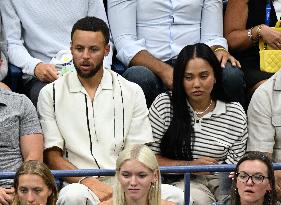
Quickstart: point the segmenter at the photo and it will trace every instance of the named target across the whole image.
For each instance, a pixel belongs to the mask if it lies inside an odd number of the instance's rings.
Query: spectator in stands
[[[281,162],[281,126],[280,128],[281,120],[281,79],[281,69],[277,73],[270,78],[255,91],[250,102],[248,112],[248,116],[249,138],[247,145],[247,150],[252,151],[259,151],[267,153],[272,157],[273,162]],[[275,172],[276,180],[276,187],[278,198],[281,201],[281,171],[279,170]]]
[[[0,14],[0,83],[6,76],[8,71],[7,60],[5,55],[6,51],[6,45],[5,47],[6,42],[4,38],[2,23],[1,16]]]
[[[119,156],[116,162],[116,182],[113,193],[113,200],[108,201],[100,203],[100,205],[124,205],[122,204],[131,205],[139,204],[148,205],[174,205],[175,203],[163,200],[161,200],[161,194],[160,187],[161,183],[160,170],[157,160],[154,154],[147,146],[143,145],[133,145],[120,152]]]
[[[174,2],[166,0],[152,0],[148,1],[144,0],[133,0],[129,1],[117,0],[108,0],[108,15],[113,38],[117,51],[117,58],[127,67],[129,67],[123,75],[128,80],[138,83],[144,91],[148,106],[150,106],[156,96],[167,88],[172,88],[172,75],[174,63],[177,56],[181,49],[186,45],[200,42],[208,44],[212,48],[220,62],[223,69],[223,80],[226,93],[235,100],[243,103],[244,90],[244,86],[243,72],[232,66],[240,66],[239,62],[234,59],[227,51],[227,43],[223,36],[222,1],[215,0],[195,1],[191,1],[181,0]],[[232,64],[227,64],[228,60]]]
[[[26,96],[11,92],[4,89],[0,88],[0,145],[1,149],[0,154],[0,170],[11,171],[15,171],[21,165],[23,161],[34,160],[43,160],[43,139],[39,122],[35,108]],[[2,180],[0,182],[0,204],[7,204],[11,202],[14,193],[13,184],[13,180]]]
[[[272,162],[263,154],[259,152],[250,152],[243,157],[237,164],[235,171],[232,190],[231,203],[233,205],[241,204],[268,205],[276,205],[276,196],[275,185],[274,172],[272,166]]]
[[[280,204],[276,199],[275,181],[273,168],[271,160],[267,156],[260,152],[249,152],[241,158],[237,164],[235,171],[234,176],[232,187],[232,191],[230,201],[225,201],[221,203],[214,203],[211,205],[242,205],[246,204],[255,205],[273,205]]]
[[[55,205],[57,198],[57,189],[54,177],[48,167],[42,162],[33,160],[34,161],[28,161],[23,163],[18,169],[14,180],[15,196],[12,205],[25,205],[29,204],[48,205]]]
[[[151,128],[148,117],[148,111],[143,92],[139,86],[126,80],[116,73],[112,71],[104,69],[103,62],[103,58],[109,53],[109,30],[105,22],[100,19],[93,17],[87,17],[81,19],[74,24],[71,34],[71,50],[75,67],[77,72],[72,72],[68,73],[56,81],[45,86],[40,93],[38,101],[38,107],[39,115],[45,138],[45,147],[46,159],[50,168],[55,169],[110,168],[115,168],[115,163],[119,152],[125,147],[130,144],[148,143],[153,141]],[[91,177],[69,177],[64,180],[71,184],[63,188],[60,192],[58,204],[82,204],[87,200],[94,205],[111,197],[112,193],[111,183],[112,177],[101,177],[97,178]],[[178,190],[182,195],[176,196],[183,204],[183,194],[181,190]]]
[[[149,117],[151,122],[153,134],[155,142],[151,144],[151,148],[155,151],[160,166],[197,165],[205,165],[225,163],[231,164],[236,162],[242,157],[245,152],[248,134],[246,116],[242,106],[236,102],[230,102],[224,92],[222,85],[222,72],[219,62],[210,47],[201,43],[196,43],[198,44],[185,46],[179,54],[174,67],[173,84],[173,88],[172,93],[168,92],[160,94],[155,100],[149,110]],[[197,175],[191,179],[191,195],[195,205],[208,204],[215,201],[214,195],[219,183],[218,177],[213,174],[207,175]],[[172,183],[183,188],[184,182],[181,176],[170,175],[165,177]]]
[[[2,14],[3,23],[8,43],[8,55],[10,63],[22,69],[24,74],[23,79],[25,92],[36,106],[37,100],[40,89],[47,83],[52,82],[58,78],[59,74],[58,69],[61,65],[55,65],[50,63],[51,59],[56,57],[59,52],[69,48],[70,39],[69,34],[74,23],[79,19],[86,16],[95,16],[102,19],[107,23],[107,18],[102,0],[87,0],[79,1],[75,0],[65,1],[57,1],[33,0],[29,1],[16,0],[0,1],[0,6]],[[109,68],[111,63],[111,56],[110,54],[105,62],[105,67]]]
[[[258,43],[259,39],[263,39],[266,43],[276,49],[281,49],[281,33],[269,27],[271,26],[275,26],[277,19],[272,0],[263,0],[259,1],[253,0],[229,0],[227,6],[224,22],[224,34],[228,42],[230,52],[240,61],[243,72],[244,70],[246,84],[249,91],[249,95],[250,97],[256,88],[272,76],[272,73],[268,73],[260,70],[259,46]],[[272,12],[266,13],[266,4],[269,4],[271,11]]]

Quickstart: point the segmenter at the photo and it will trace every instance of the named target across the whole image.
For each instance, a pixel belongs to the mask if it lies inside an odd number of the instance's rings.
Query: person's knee
[[[149,84],[153,83],[158,80],[156,76],[152,71],[145,67],[141,66],[134,66],[127,68],[127,69],[123,74],[122,76],[126,78],[128,80],[132,82],[134,82],[138,84],[144,84],[142,83]]]
[[[223,70],[222,75],[222,81],[225,92],[228,97],[230,101],[233,101],[240,102],[241,106],[245,106],[245,94],[246,84],[244,78],[244,74],[242,70],[238,68],[233,66],[229,63],[228,62],[226,66]]]
[[[150,107],[150,106],[154,100],[160,93],[164,91],[163,85],[161,81],[153,72],[146,68],[142,66],[134,66],[129,68],[124,72],[122,76],[128,80],[137,84],[141,87],[144,93],[146,98],[147,106]]]
[[[191,184],[190,191],[190,195],[193,201],[193,205],[197,205],[210,204],[216,201],[214,196],[208,188],[203,185],[202,186],[198,184]]]
[[[162,184],[161,187],[161,199],[171,201],[177,204],[178,205],[184,205],[184,194],[183,190],[177,187],[170,185],[166,184]]]
[[[245,87],[244,73],[243,72],[240,68],[233,66],[229,63],[227,63],[225,68],[223,70],[223,77],[222,75],[224,85],[226,85],[234,87],[238,87],[240,88]]]
[[[36,107],[37,107],[38,97],[41,90],[46,84],[47,86],[47,83],[42,82],[36,79],[35,79],[29,91],[27,91],[27,95],[30,99],[34,105]]]
[[[81,184],[75,183],[71,184],[70,184],[61,189],[61,190],[59,193],[57,204],[60,205],[67,205],[86,204],[85,202],[89,202],[87,204],[92,204],[94,205],[99,203],[99,201],[97,197],[85,186]]]

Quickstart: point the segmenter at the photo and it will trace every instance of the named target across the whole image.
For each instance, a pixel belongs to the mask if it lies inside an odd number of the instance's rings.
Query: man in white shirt
[[[247,151],[259,151],[267,153],[272,158],[273,162],[281,162],[281,96],[281,69],[270,78],[264,83],[258,87],[252,97],[248,110],[248,125],[249,137],[247,143]],[[279,202],[281,199],[281,170],[275,171],[276,183],[276,189]]]
[[[149,143],[153,141],[151,128],[148,117],[148,111],[143,92],[138,85],[128,81],[116,73],[108,69],[104,69],[103,62],[104,57],[109,53],[109,30],[105,22],[100,19],[93,17],[84,17],[74,24],[71,34],[71,50],[76,72],[70,72],[52,83],[48,84],[41,90],[38,101],[38,108],[40,120],[45,138],[44,144],[46,160],[51,169],[67,170],[72,169],[99,168],[97,169],[108,168],[114,169],[116,160],[120,151],[130,144],[140,144]],[[101,177],[97,178],[93,177],[67,177],[64,181],[71,184],[61,189],[57,204],[84,204],[86,200],[90,204],[96,204],[111,197],[112,193],[111,186],[113,182],[112,177]],[[175,191],[180,194],[175,196],[175,200],[183,204],[183,193],[179,190]],[[166,195],[174,193],[169,190]]]
[[[156,96],[163,91],[163,87],[168,88],[172,88],[172,78],[173,66],[176,58],[181,49],[186,45],[201,42],[211,46],[221,63],[222,68],[224,68],[223,75],[224,86],[226,91],[233,100],[243,103],[244,89],[244,82],[242,70],[231,66],[236,66],[240,67],[240,65],[227,51],[227,43],[223,36],[222,1],[214,0],[193,0],[189,1],[183,0],[149,0],[132,0],[128,1],[120,0],[108,0],[108,17],[113,38],[117,51],[117,58],[128,68],[123,75],[128,80],[138,83],[143,89],[146,96],[147,104],[150,105]],[[232,64],[225,64],[228,60]]]

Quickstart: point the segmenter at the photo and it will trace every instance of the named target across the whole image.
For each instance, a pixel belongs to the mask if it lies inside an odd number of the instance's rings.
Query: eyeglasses
[[[248,173],[244,172],[238,172],[240,173],[236,173],[237,177],[237,178],[240,182],[244,183],[248,182],[248,181],[251,177],[252,182],[255,184],[260,184],[265,180],[263,179],[270,178],[265,176],[264,176],[260,174],[250,175]]]

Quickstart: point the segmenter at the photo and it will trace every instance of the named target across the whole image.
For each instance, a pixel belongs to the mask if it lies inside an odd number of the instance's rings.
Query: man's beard
[[[92,77],[95,76],[98,71],[102,68],[102,64],[103,64],[102,62],[98,64],[93,68],[95,69],[90,70],[90,72],[89,73],[85,73],[79,69],[79,68],[75,62],[74,60],[73,63],[73,64],[76,70],[79,77],[87,79]]]

